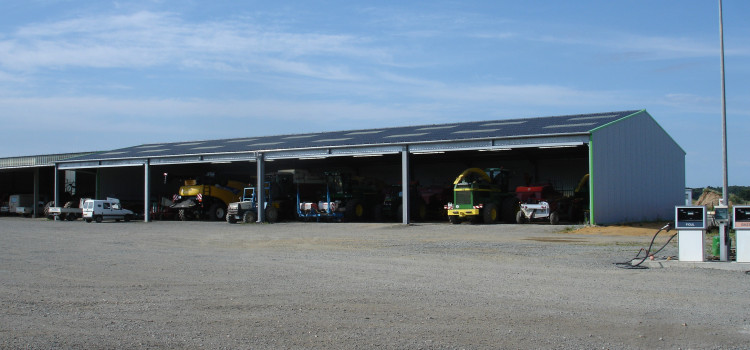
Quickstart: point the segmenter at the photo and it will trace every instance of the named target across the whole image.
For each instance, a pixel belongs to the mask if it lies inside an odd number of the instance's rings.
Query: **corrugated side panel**
[[[593,217],[595,224],[606,224],[647,221],[674,220],[674,206],[684,203],[685,173],[685,153],[647,112],[643,111],[626,119],[601,128],[592,133],[592,150]]]
[[[50,166],[54,166],[56,161],[68,159],[74,157],[87,155],[91,153],[71,153],[67,154],[40,155],[34,156],[24,156],[18,157],[0,158],[0,169],[8,169],[30,167]]]

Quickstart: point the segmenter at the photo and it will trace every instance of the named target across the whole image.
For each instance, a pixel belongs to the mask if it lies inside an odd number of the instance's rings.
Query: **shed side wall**
[[[674,206],[684,202],[685,175],[685,153],[647,112],[643,111],[635,115],[592,132],[593,202],[594,220],[596,224],[606,224],[643,221],[673,220]]]

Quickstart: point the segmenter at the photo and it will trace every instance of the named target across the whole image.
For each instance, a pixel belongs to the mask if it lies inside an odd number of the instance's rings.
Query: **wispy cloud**
[[[176,15],[168,13],[139,12],[127,15],[105,16],[72,19],[49,23],[40,23],[26,26],[0,40],[0,66],[7,70],[26,71],[72,67],[95,68],[132,68],[136,69],[161,66],[195,67],[243,70],[248,66],[290,74],[306,75],[326,79],[353,79],[353,75],[346,72],[346,67],[336,67],[331,63],[315,68],[311,62],[299,63],[300,57],[355,57],[360,60],[378,59],[387,60],[388,53],[365,45],[364,39],[348,35],[282,32],[267,29],[235,19],[217,22],[187,23]]]
[[[528,40],[564,45],[586,46],[601,49],[600,53],[621,60],[637,60],[641,61],[654,60],[667,60],[685,58],[693,58],[714,57],[718,55],[719,46],[718,41],[714,42],[697,38],[660,36],[650,36],[627,33],[617,33],[603,31],[574,36],[564,36],[544,34],[540,35],[528,35]],[[727,50],[727,54],[738,56],[750,56],[750,48],[741,46]]]
[[[490,103],[500,106],[505,105],[530,105],[563,106],[577,105],[598,106],[618,104],[622,99],[623,92],[611,91],[593,91],[577,89],[572,87],[551,85],[483,85],[461,86],[449,86],[423,91],[434,99],[455,101],[462,104],[475,102]]]

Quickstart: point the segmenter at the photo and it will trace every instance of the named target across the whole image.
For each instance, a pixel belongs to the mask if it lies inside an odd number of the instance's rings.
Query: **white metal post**
[[[149,176],[150,160],[146,159],[144,163],[144,222],[150,222],[150,207],[149,203],[150,191],[150,185]]]
[[[35,218],[39,217],[38,209],[39,195],[40,197],[39,190],[39,180],[40,172],[39,168],[35,168],[34,170],[33,191],[33,202],[34,200],[33,208],[33,212],[32,217]]]
[[[719,0],[720,33],[721,61],[721,91],[722,101],[721,105],[722,111],[722,143],[723,165],[723,193],[722,198],[725,206],[729,204],[728,197],[728,188],[727,141],[726,109],[725,84],[724,52],[723,24],[722,5],[722,1]]]
[[[722,142],[723,176],[723,192],[722,197],[723,205],[729,205],[728,196],[728,176],[727,135],[726,112],[725,81],[724,54],[723,22],[722,3],[723,1],[719,0],[720,40],[721,76],[721,94],[722,100],[721,104],[722,114]],[[728,261],[729,259],[728,253],[729,247],[729,242],[726,230],[726,223],[719,224],[720,234],[720,261]]]
[[[727,234],[727,229],[726,231],[727,225],[725,224],[719,224],[719,236],[720,242],[719,240],[720,254],[720,261],[729,261],[729,238]]]
[[[409,150],[408,146],[404,146],[402,153],[402,201],[403,219],[402,223],[406,225],[410,223],[410,181]]]
[[[264,155],[261,153],[259,153],[256,158],[257,166],[257,181],[256,188],[257,210],[257,222],[262,223],[265,219],[265,209],[264,205],[265,201],[264,184]]]
[[[55,207],[59,207],[59,181],[58,177],[59,169],[57,162],[54,167],[54,191],[53,195],[54,199],[54,205]]]

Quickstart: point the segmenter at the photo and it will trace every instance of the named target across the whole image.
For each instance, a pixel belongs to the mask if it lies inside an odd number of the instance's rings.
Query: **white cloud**
[[[454,100],[463,104],[477,102],[492,103],[498,105],[516,105],[573,106],[602,106],[620,104],[625,98],[625,94],[614,91],[593,91],[581,90],[565,86],[547,85],[478,85],[473,86],[448,86],[422,92],[437,100]]]
[[[581,36],[533,35],[528,36],[529,40],[565,45],[581,45],[604,49],[610,53],[610,57],[617,57],[622,60],[669,60],[683,58],[693,58],[714,57],[718,56],[718,40],[715,42],[685,37],[649,36],[618,32],[593,31]],[[746,47],[737,47],[727,51],[727,55],[744,56],[750,55],[750,49]]]
[[[239,69],[247,65],[257,66],[261,69],[291,74],[311,75],[320,78],[351,79],[345,68],[335,66],[330,62],[320,67],[312,67],[314,60],[309,60],[303,68],[296,59],[303,56],[310,57],[342,56],[387,61],[389,54],[379,49],[366,48],[367,40],[347,35],[331,35],[312,33],[289,33],[270,30],[237,20],[227,20],[219,22],[187,23],[175,15],[166,13],[139,12],[128,15],[81,18],[49,23],[39,23],[26,26],[0,40],[0,66],[19,71],[31,71],[50,68],[79,67],[88,68],[138,68],[175,65],[210,68]]]

